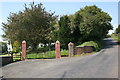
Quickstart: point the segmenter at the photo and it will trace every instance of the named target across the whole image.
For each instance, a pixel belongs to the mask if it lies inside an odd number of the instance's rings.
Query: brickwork
[[[89,53],[93,52],[93,47],[91,46],[86,46],[82,47],[76,47],[74,50],[74,55],[79,55],[83,53]]]
[[[79,55],[83,53],[84,53],[84,47],[76,47],[75,51],[76,49],[75,54]]]
[[[22,44],[22,60],[24,61],[26,58],[26,41],[23,41]]]
[[[58,41],[56,41],[55,48],[56,55],[56,59],[57,59],[61,58],[60,51],[60,42]]]
[[[93,52],[93,50],[92,46],[84,46],[84,53],[88,53]]]

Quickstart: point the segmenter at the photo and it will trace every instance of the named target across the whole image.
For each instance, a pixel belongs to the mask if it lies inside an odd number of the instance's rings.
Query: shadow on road
[[[110,38],[108,39],[103,40],[105,41],[106,45],[105,49],[108,48],[112,48],[117,45],[119,45],[117,44],[119,43],[114,40]]]

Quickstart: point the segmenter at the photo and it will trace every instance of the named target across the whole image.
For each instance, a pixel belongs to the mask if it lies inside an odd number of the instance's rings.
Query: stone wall
[[[5,65],[13,62],[12,56],[0,56],[1,64],[3,67]]]
[[[83,53],[89,53],[93,52],[93,46],[85,46],[83,47],[76,47],[74,50],[74,55],[79,55]]]

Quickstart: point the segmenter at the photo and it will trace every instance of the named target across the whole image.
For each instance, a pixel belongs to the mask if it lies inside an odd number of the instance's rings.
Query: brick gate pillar
[[[55,45],[55,49],[56,53],[55,51],[56,55],[56,59],[57,59],[61,58],[60,51],[60,42],[58,41],[56,41]]]
[[[74,52],[74,45],[71,41],[68,45],[68,48],[69,52],[68,50],[69,54],[69,57],[73,56]]]
[[[23,41],[22,44],[22,61],[25,61],[26,57],[26,41]]]

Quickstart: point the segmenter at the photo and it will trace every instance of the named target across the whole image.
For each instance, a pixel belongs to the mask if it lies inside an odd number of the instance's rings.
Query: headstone
[[[69,53],[69,57],[73,56],[74,52],[74,45],[71,41],[68,45]]]
[[[61,58],[60,51],[60,42],[58,41],[56,41],[55,47],[56,55],[56,59],[57,59]]]
[[[22,60],[25,61],[26,57],[26,41],[23,41],[22,44]]]

